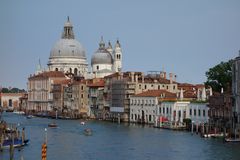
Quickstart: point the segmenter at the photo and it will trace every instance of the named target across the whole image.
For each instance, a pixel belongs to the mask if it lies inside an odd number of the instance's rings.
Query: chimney
[[[131,82],[134,82],[134,72],[131,72]]]
[[[171,85],[173,81],[173,73],[169,73],[169,77],[170,83]]]
[[[138,83],[138,75],[136,73],[135,78],[135,82]]]
[[[144,73],[143,71],[141,75],[142,77],[142,83],[144,83]]]
[[[174,74],[174,81],[176,82],[177,75]]]

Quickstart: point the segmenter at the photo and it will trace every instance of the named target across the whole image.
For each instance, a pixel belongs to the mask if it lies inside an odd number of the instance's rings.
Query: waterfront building
[[[136,94],[138,94],[148,90],[165,89],[174,93],[178,93],[177,84],[173,78],[173,74],[170,74],[170,78],[169,81],[166,77],[166,73],[165,72],[161,72],[161,74],[147,74],[145,77],[143,72],[123,72],[117,73],[119,72],[116,73],[105,77],[105,88],[104,90],[108,95],[106,99],[107,103],[109,107],[110,116],[112,119],[116,119],[120,116],[121,120],[124,121],[129,122],[130,108],[130,97]]]
[[[46,71],[48,72],[43,72],[36,75],[30,75],[30,77],[28,79],[28,103],[27,112],[34,112],[32,113],[39,112],[49,112],[53,110],[53,98],[52,87],[54,84],[54,80],[56,83],[56,80],[64,80],[68,79],[63,72],[59,71]]]
[[[225,130],[223,129],[225,128],[229,129],[231,128],[232,114],[232,108],[233,104],[232,97],[231,93],[230,93],[224,92],[226,93],[215,93],[211,96],[209,98],[209,105],[208,103],[209,109],[209,122],[211,127],[217,128],[221,131]]]
[[[160,103],[160,101],[159,100],[172,98],[175,99],[177,94],[169,92],[165,90],[150,90],[139,94],[137,94],[135,95],[130,98],[130,122],[141,123],[150,124],[154,124],[156,120],[157,113]],[[166,111],[167,115],[171,111],[167,109]],[[165,109],[164,112],[165,114]]]
[[[6,109],[15,110],[19,110],[20,102],[20,98],[26,93],[0,93],[1,104],[0,105],[1,107],[2,105],[3,109],[8,110]]]
[[[104,119],[108,118],[108,115],[105,114],[106,112],[104,105],[104,79],[91,79],[93,80],[89,81],[87,85],[89,89],[89,106],[91,110],[90,118]]]
[[[202,102],[197,101],[192,99],[192,100],[185,94],[186,98],[181,97],[177,97],[177,93],[172,93],[165,90],[151,90],[144,92],[131,97],[130,114],[130,122],[146,123],[159,125],[160,119],[164,119],[172,124],[176,126],[184,126],[184,119],[190,119],[195,124],[208,123],[208,110],[207,103],[202,101]]]
[[[74,114],[74,117],[80,117],[85,118],[90,116],[90,112],[88,94],[88,90],[89,90],[87,85],[87,81],[83,79],[77,79],[75,78],[71,85],[72,89],[72,96],[70,100],[72,101],[71,106],[72,107],[70,107]]]
[[[48,64],[49,70],[52,71],[61,71],[65,73],[72,73],[75,75],[86,77],[88,72],[88,65],[86,56],[86,52],[84,48],[81,43],[75,39],[75,36],[73,30],[73,26],[68,17],[67,22],[64,24],[64,28],[61,39],[57,41],[51,50],[49,59]]]
[[[102,78],[108,75],[112,74],[116,72],[120,72],[122,69],[122,53],[121,46],[119,40],[117,40],[114,50],[113,51],[112,46],[110,42],[108,43],[108,47],[105,47],[105,42],[103,41],[103,37],[101,37],[101,41],[100,41],[98,50],[94,53],[91,59],[91,65],[92,69],[91,78]]]
[[[52,85],[52,91],[51,91],[53,99],[53,111],[52,109],[53,113],[55,111],[59,113],[57,114],[62,114],[64,110],[63,105],[64,103],[63,99],[64,93],[63,95],[64,91],[64,87],[68,86],[71,82],[71,79],[65,79],[63,80],[54,80],[54,83]]]
[[[24,93],[22,97],[19,98],[20,103],[19,104],[19,109],[20,111],[24,111],[25,112],[27,108],[28,104],[28,93]]]
[[[237,57],[233,60],[232,71],[232,85],[233,103],[233,108],[232,112],[233,121],[233,125],[232,127],[235,133],[237,132],[240,133],[240,50],[239,52],[239,56]]]

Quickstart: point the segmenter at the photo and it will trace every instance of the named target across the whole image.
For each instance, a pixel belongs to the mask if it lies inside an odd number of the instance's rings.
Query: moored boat
[[[225,142],[240,142],[240,138],[225,138]]]
[[[23,141],[21,140],[23,139],[13,139],[15,140],[7,139],[9,140],[4,140],[3,143],[2,148],[5,149],[10,148],[10,147],[13,143],[13,147],[17,148],[15,147],[21,147],[27,145],[29,142],[29,140],[27,139]]]

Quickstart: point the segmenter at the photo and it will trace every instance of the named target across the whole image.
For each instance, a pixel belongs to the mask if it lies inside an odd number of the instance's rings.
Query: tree
[[[211,86],[213,90],[213,91],[220,92],[222,87],[224,90],[225,91],[229,91],[231,89],[232,79],[232,68],[233,60],[229,60],[228,62],[222,62],[214,67],[209,69],[206,73],[207,81],[206,80],[205,85]]]

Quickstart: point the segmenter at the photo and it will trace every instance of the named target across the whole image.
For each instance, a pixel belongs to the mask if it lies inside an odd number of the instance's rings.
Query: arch
[[[142,123],[146,122],[145,121],[145,115],[144,110],[142,110],[141,119]]]
[[[118,59],[121,59],[121,55],[118,55]]]
[[[71,69],[70,67],[69,72],[72,73],[72,68]]]
[[[76,67],[74,70],[74,75],[77,75],[78,73],[78,69]]]
[[[58,71],[58,68],[55,68],[55,71]]]
[[[12,99],[9,99],[8,102],[8,106],[11,107],[12,107]]]

